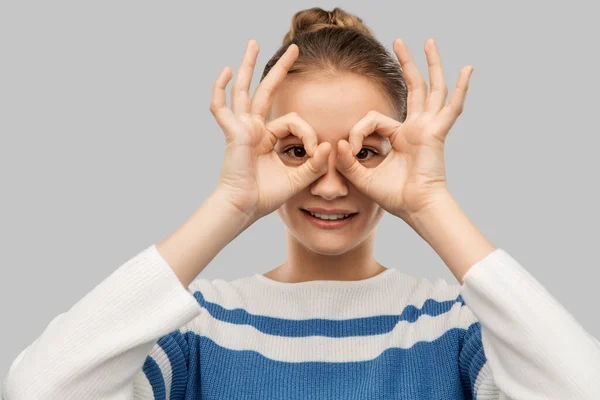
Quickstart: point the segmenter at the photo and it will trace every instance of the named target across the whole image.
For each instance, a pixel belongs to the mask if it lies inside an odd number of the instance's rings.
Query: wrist
[[[457,204],[454,198],[449,192],[441,192],[426,203],[428,204],[415,212],[408,214],[404,219],[413,229],[419,233],[423,227],[424,222],[433,219],[438,218],[439,215],[444,213],[450,207]]]
[[[243,208],[239,206],[232,200],[233,198],[227,191],[223,190],[217,189],[208,197],[207,201],[211,203],[213,207],[219,210],[222,218],[225,218],[229,221],[237,221],[239,226],[249,226],[254,222],[260,218],[250,209]]]

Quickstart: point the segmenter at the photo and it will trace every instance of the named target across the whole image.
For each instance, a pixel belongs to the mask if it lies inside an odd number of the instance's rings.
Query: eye
[[[295,145],[297,146],[292,146],[287,148],[287,149],[282,152],[286,157],[296,160],[301,159],[305,156],[307,155],[307,154],[303,146],[301,146]],[[293,155],[292,155],[288,153],[293,153]]]
[[[294,145],[296,146],[291,146],[282,152],[286,157],[297,160],[301,159],[307,155],[307,154],[303,146]],[[356,157],[361,161],[369,160],[373,157],[379,154],[378,152],[369,148],[364,147],[357,153]],[[370,158],[368,156],[369,152],[372,154]]]
[[[371,158],[362,158],[361,154],[362,155],[369,154],[366,152],[371,152],[373,157],[378,154],[377,152],[371,149],[363,147],[357,154],[356,156],[359,160],[364,161],[369,159]]]

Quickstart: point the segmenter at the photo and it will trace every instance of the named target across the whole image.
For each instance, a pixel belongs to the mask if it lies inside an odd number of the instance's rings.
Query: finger
[[[355,187],[364,193],[366,193],[373,174],[373,172],[378,168],[366,168],[358,162],[352,153],[349,143],[345,140],[340,140],[337,145],[338,153],[337,152],[336,168],[349,180],[350,180]]]
[[[352,127],[349,133],[349,142],[351,149],[351,154],[356,155],[361,149],[364,138],[365,138],[375,132],[384,137],[388,137],[392,145],[396,137],[396,135],[402,123],[396,120],[374,110],[371,110],[360,120]]]
[[[425,104],[425,111],[437,114],[442,108],[446,102],[448,91],[444,78],[444,74],[440,55],[434,39],[429,39],[426,43],[425,48],[429,70],[430,82],[430,91]]]
[[[218,109],[225,108],[227,107],[226,100],[226,95],[225,88],[232,76],[232,70],[227,66],[225,66],[216,80],[213,85],[212,92],[212,96],[210,106],[210,111],[212,112]]]
[[[407,116],[415,112],[421,112],[424,107],[424,103],[427,92],[427,87],[426,83],[421,75],[415,62],[407,47],[401,39],[396,39],[393,44],[394,51],[401,65],[407,85],[408,90],[407,105]]]
[[[294,194],[306,187],[313,182],[327,171],[328,161],[329,155],[331,151],[331,144],[327,142],[319,144],[314,153],[308,160],[298,167],[286,167],[288,172],[289,179],[293,184],[294,189]]]
[[[301,139],[305,149],[310,156],[313,156],[317,148],[318,140],[316,132],[310,124],[299,116],[296,112],[291,112],[267,123],[266,128],[268,133],[271,146],[275,146],[275,143],[291,134]],[[269,150],[273,148],[270,146]]]
[[[232,107],[233,114],[239,115],[245,113],[249,113],[250,109],[250,99],[249,90],[256,63],[257,56],[259,52],[259,43],[255,40],[251,39],[248,42],[246,50],[239,69],[237,77],[231,89]]]
[[[291,44],[259,85],[251,101],[251,113],[262,116],[264,119],[268,110],[271,105],[272,99],[276,90],[287,75],[287,73],[297,58],[300,50],[296,44]]]
[[[211,112],[224,132],[228,140],[231,139],[226,132],[231,132],[231,123],[234,116],[231,110],[227,107],[226,100],[226,93],[225,89],[232,76],[232,70],[227,66],[225,66],[213,85],[212,92],[212,96],[209,108]]]
[[[460,114],[462,113],[468,88],[470,77],[474,69],[472,66],[467,66],[461,70],[457,84],[450,97],[448,104],[442,108],[436,119],[443,131],[448,132]]]

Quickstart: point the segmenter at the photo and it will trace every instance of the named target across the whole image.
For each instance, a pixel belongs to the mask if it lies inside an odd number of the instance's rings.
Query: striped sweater
[[[2,386],[5,400],[38,399],[429,399],[600,399],[600,344],[516,260],[499,248],[470,268],[462,285],[413,277],[392,268],[370,278],[357,281],[313,281],[297,283],[276,282],[258,273],[231,281],[196,278],[186,289],[153,244],[124,263],[67,311],[54,318],[39,337],[16,357]]]

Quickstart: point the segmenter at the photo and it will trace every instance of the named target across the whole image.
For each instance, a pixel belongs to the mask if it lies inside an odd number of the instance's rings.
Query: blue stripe
[[[462,383],[465,390],[473,390],[476,379],[481,369],[487,360],[482,343],[481,328],[481,323],[478,321],[469,326],[469,327],[464,334],[462,341],[462,347],[460,351],[459,368],[462,379]]]
[[[182,398],[185,393],[187,382],[187,361],[189,354],[187,343],[181,332],[175,331],[168,335],[162,337],[158,340],[158,344],[166,354],[170,364],[172,372],[171,381],[170,398],[175,399]]]
[[[159,367],[156,361],[152,357],[148,355],[146,358],[142,369],[150,383],[152,387],[155,400],[166,400],[166,392],[164,379]]]
[[[458,361],[461,337],[466,333],[464,329],[455,328],[449,330],[436,340],[419,342],[408,349],[388,348],[373,360],[354,362],[288,362],[276,361],[251,350],[232,350],[220,346],[205,336],[197,336],[200,343],[199,366],[200,373],[194,377],[199,381],[198,390],[186,394],[186,398],[219,399],[319,399],[471,399],[470,388],[464,388],[459,374]]]
[[[213,318],[225,322],[241,325],[249,325],[266,334],[279,336],[290,337],[324,336],[329,337],[347,337],[377,335],[388,333],[401,321],[415,322],[422,315],[436,316],[447,312],[462,298],[459,294],[457,299],[439,302],[433,299],[427,299],[420,309],[412,305],[406,306],[400,315],[382,315],[341,320],[322,319],[320,318],[300,320],[285,319],[260,315],[254,315],[241,308],[230,310],[224,308],[218,304],[206,301],[204,297],[200,291],[195,291],[194,295],[201,307],[205,308]]]

